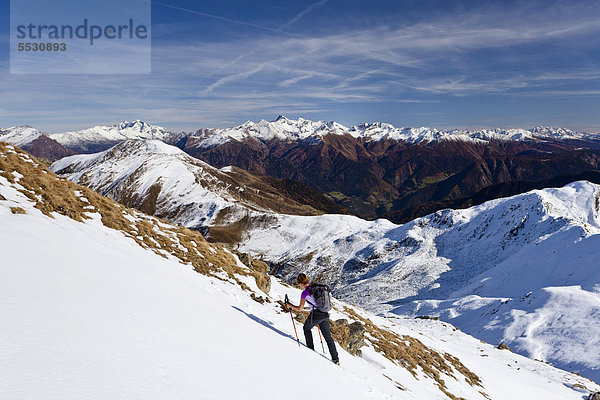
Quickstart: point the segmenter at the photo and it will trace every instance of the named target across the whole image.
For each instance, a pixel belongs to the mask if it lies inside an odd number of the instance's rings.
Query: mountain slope
[[[20,126],[4,129],[0,129],[0,142],[5,142],[19,147],[27,151],[34,156],[53,161],[74,154],[73,152],[54,140],[50,138],[46,134],[35,129],[29,126]]]
[[[124,204],[196,229],[205,229],[209,226],[226,225],[248,219],[258,212],[262,215],[273,212],[306,215],[319,215],[321,211],[303,203],[310,202],[326,209],[334,206],[317,193],[308,192],[298,203],[295,191],[302,192],[302,188],[294,188],[289,195],[282,194],[289,184],[269,178],[265,178],[233,167],[218,169],[187,155],[177,148],[158,141],[128,140],[102,153],[67,157],[53,164],[52,170],[72,180],[85,185]]]
[[[0,320],[6,329],[0,330],[0,396],[9,399],[98,398],[197,398],[199,393],[206,398],[305,398],[305,391],[290,390],[291,377],[302,376],[311,381],[327,381],[318,392],[330,398],[364,399],[427,398],[507,399],[522,396],[553,399],[578,399],[600,387],[585,379],[484,344],[439,321],[377,318],[336,301],[333,319],[344,317],[365,324],[368,334],[362,357],[353,357],[341,349],[341,367],[295,343],[288,314],[279,312],[275,301],[286,293],[299,298],[299,291],[274,281],[269,295],[262,293],[263,302],[253,301],[259,291],[249,271],[223,248],[205,243],[199,235],[116,205],[87,189],[56,178],[27,155],[10,146],[0,145],[0,249],[5,257],[0,270],[0,288],[4,298]],[[42,184],[46,191],[38,193]]]
[[[336,216],[312,217],[289,217],[280,219],[276,229],[256,229],[249,232],[240,249],[254,252],[276,263],[285,263],[280,273],[291,277],[299,268],[334,284],[336,296],[376,312],[389,311],[402,314],[439,316],[469,333],[492,343],[504,342],[523,354],[600,379],[598,336],[594,333],[600,329],[600,271],[596,269],[600,236],[599,207],[600,187],[586,182],[578,182],[559,189],[546,189],[504,199],[494,200],[466,210],[443,210],[398,227],[381,219],[373,223]]]

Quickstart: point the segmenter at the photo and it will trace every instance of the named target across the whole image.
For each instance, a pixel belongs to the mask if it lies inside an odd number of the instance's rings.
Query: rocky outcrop
[[[504,343],[502,343],[497,346],[497,349],[502,350],[507,350],[512,352],[512,351],[509,346],[508,346]]]
[[[254,275],[257,286],[265,293],[268,294],[271,288],[271,277],[269,274],[270,268],[268,264],[263,261],[258,259],[254,259],[250,253],[241,253],[237,252],[236,254],[242,263],[254,271]]]
[[[55,161],[64,157],[75,154],[73,151],[65,147],[59,143],[45,135],[42,135],[29,143],[20,147],[36,157],[51,161]]]
[[[365,345],[364,341],[365,337],[365,327],[361,323],[357,321],[349,324],[347,319],[340,319],[335,321],[331,321],[331,327],[332,335],[336,341],[342,347],[351,354],[357,356],[361,356],[361,348]]]

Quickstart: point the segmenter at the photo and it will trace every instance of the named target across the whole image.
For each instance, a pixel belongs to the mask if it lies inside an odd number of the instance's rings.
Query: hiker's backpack
[[[319,311],[324,312],[329,312],[332,308],[330,294],[331,290],[328,285],[319,283],[309,285],[309,293],[314,299],[316,303],[312,305]]]

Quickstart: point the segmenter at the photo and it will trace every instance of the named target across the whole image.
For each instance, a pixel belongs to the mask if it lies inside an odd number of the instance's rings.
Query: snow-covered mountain
[[[47,134],[27,125],[0,129],[0,142],[8,143],[19,147],[27,151],[34,156],[54,161],[63,157],[74,154],[73,152],[63,146],[50,138]]]
[[[43,133],[32,127],[27,125],[22,126],[8,128],[0,129],[0,142],[5,142],[16,146],[21,147],[30,143],[36,139],[43,135]]]
[[[280,276],[291,278],[300,270],[331,284],[337,296],[376,313],[389,312],[399,314],[432,314],[453,322],[462,329],[494,344],[504,343],[525,354],[600,380],[600,348],[597,335],[588,333],[600,330],[600,269],[595,269],[600,229],[599,209],[600,187],[587,182],[577,182],[563,188],[539,190],[508,198],[495,200],[464,210],[443,210],[403,225],[397,225],[385,220],[368,221],[345,215],[293,216],[237,204],[241,212],[224,213],[225,216],[244,215],[244,224],[236,217],[229,226],[239,241],[239,250],[251,252],[279,266]],[[201,185],[195,184],[195,178],[184,178],[195,161],[174,148],[158,142],[141,143],[129,142],[135,149],[120,146],[99,155],[74,157],[54,164],[53,168],[73,180],[97,188],[128,188],[130,196],[142,198],[152,185],[160,184],[156,213],[186,226],[197,227],[200,218],[205,223],[215,223],[208,210],[223,210],[227,207],[211,199],[216,186],[203,188],[197,195],[192,195]],[[156,159],[152,167],[138,168],[140,161]]]
[[[274,139],[283,140],[298,140],[317,139],[327,134],[348,135],[369,141],[378,141],[384,139],[413,143],[428,142],[442,140],[457,140],[483,142],[494,140],[499,141],[518,141],[540,139],[557,139],[598,140],[599,136],[586,133],[572,131],[564,128],[538,127],[529,130],[523,129],[443,130],[425,127],[416,128],[404,127],[395,127],[391,124],[379,122],[369,123],[364,123],[348,127],[333,121],[328,122],[307,120],[302,118],[295,120],[281,116],[273,121],[261,120],[257,122],[248,121],[241,125],[229,128],[213,129],[202,129],[193,134],[194,146],[201,148],[211,148],[233,140],[239,141],[250,138],[266,141]]]
[[[79,155],[63,158],[52,165],[51,169],[75,182],[84,184],[102,194],[126,204],[191,228],[199,229],[217,225],[225,226],[253,216],[276,212],[310,215],[318,215],[318,211],[281,194],[267,183],[261,181],[259,177],[234,167],[218,169],[188,155],[179,149],[157,140],[127,140],[104,152],[87,155]]]
[[[560,189],[547,189],[489,202],[464,210],[444,210],[399,226],[383,220],[371,222],[339,216],[309,217],[286,217],[278,221],[277,229],[256,229],[248,232],[240,249],[260,254],[274,262],[286,262],[288,266],[281,269],[284,276],[290,276],[300,269],[331,283],[340,298],[378,313],[387,311],[402,314],[437,316],[490,343],[505,343],[518,352],[600,380],[600,277],[597,261],[600,250],[599,186],[586,182],[577,182]]]
[[[366,331],[361,355],[353,356],[340,346],[341,366],[334,365],[324,356],[297,345],[288,313],[281,312],[277,302],[286,294],[298,299],[300,291],[273,280],[270,291],[262,292],[254,281],[254,273],[225,248],[206,243],[199,234],[122,207],[88,189],[59,179],[13,146],[0,144],[0,249],[4,257],[0,269],[0,290],[3,295],[0,317],[0,395],[3,399],[96,398],[195,398],[298,399],[307,397],[304,390],[290,390],[290,376],[300,376],[311,382],[328,382],[319,388],[320,395],[329,398],[360,399],[448,399],[502,399],[513,398],[578,399],[600,390],[600,386],[586,379],[481,342],[440,321],[377,317],[335,300],[331,319],[359,323]]]
[[[49,136],[66,147],[78,153],[91,153],[104,150],[128,139],[147,139],[166,140],[174,134],[169,132],[163,127],[152,125],[139,120],[131,122],[125,121],[115,125],[109,126],[97,126],[82,130],[50,134]]]

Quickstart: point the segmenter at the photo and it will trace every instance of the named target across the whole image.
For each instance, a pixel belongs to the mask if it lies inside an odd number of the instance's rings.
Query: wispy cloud
[[[217,15],[203,12],[187,8],[172,5],[154,1],[152,1],[152,5],[164,7],[180,11],[187,13],[222,21],[233,24],[255,28],[272,32],[283,33],[280,29],[252,23],[246,21],[238,20]],[[296,36],[292,33],[288,33],[290,36]]]
[[[233,82],[250,77],[258,73],[264,69],[264,65],[259,65],[247,71],[233,74],[221,78],[214,83],[207,87],[204,91],[205,94],[209,93],[215,89],[222,86],[227,84]]]
[[[560,2],[523,2],[524,8],[507,8],[500,4],[399,22],[371,20],[364,24],[330,25],[327,29],[313,30],[304,22],[332,7],[332,2],[318,1],[294,12],[287,11],[288,18],[274,19],[271,26],[160,3],[153,5],[224,23],[224,27],[236,26],[248,29],[249,35],[225,36],[220,40],[157,41],[153,49],[153,75],[145,77],[116,75],[91,77],[56,76],[39,78],[8,76],[3,77],[0,110],[0,125],[47,120],[51,126],[90,124],[129,118],[141,118],[183,129],[205,126],[218,126],[285,113],[328,119],[387,119],[409,115],[426,124],[451,124],[450,110],[458,103],[484,96],[509,99],[556,100],[564,107],[564,99],[581,97],[600,106],[600,59],[596,51],[600,43],[600,3],[588,2],[584,5]],[[180,27],[164,25],[165,35],[171,37]],[[495,119],[487,114],[472,125]],[[474,99],[469,105],[480,107]],[[457,120],[456,126],[467,124]]]

